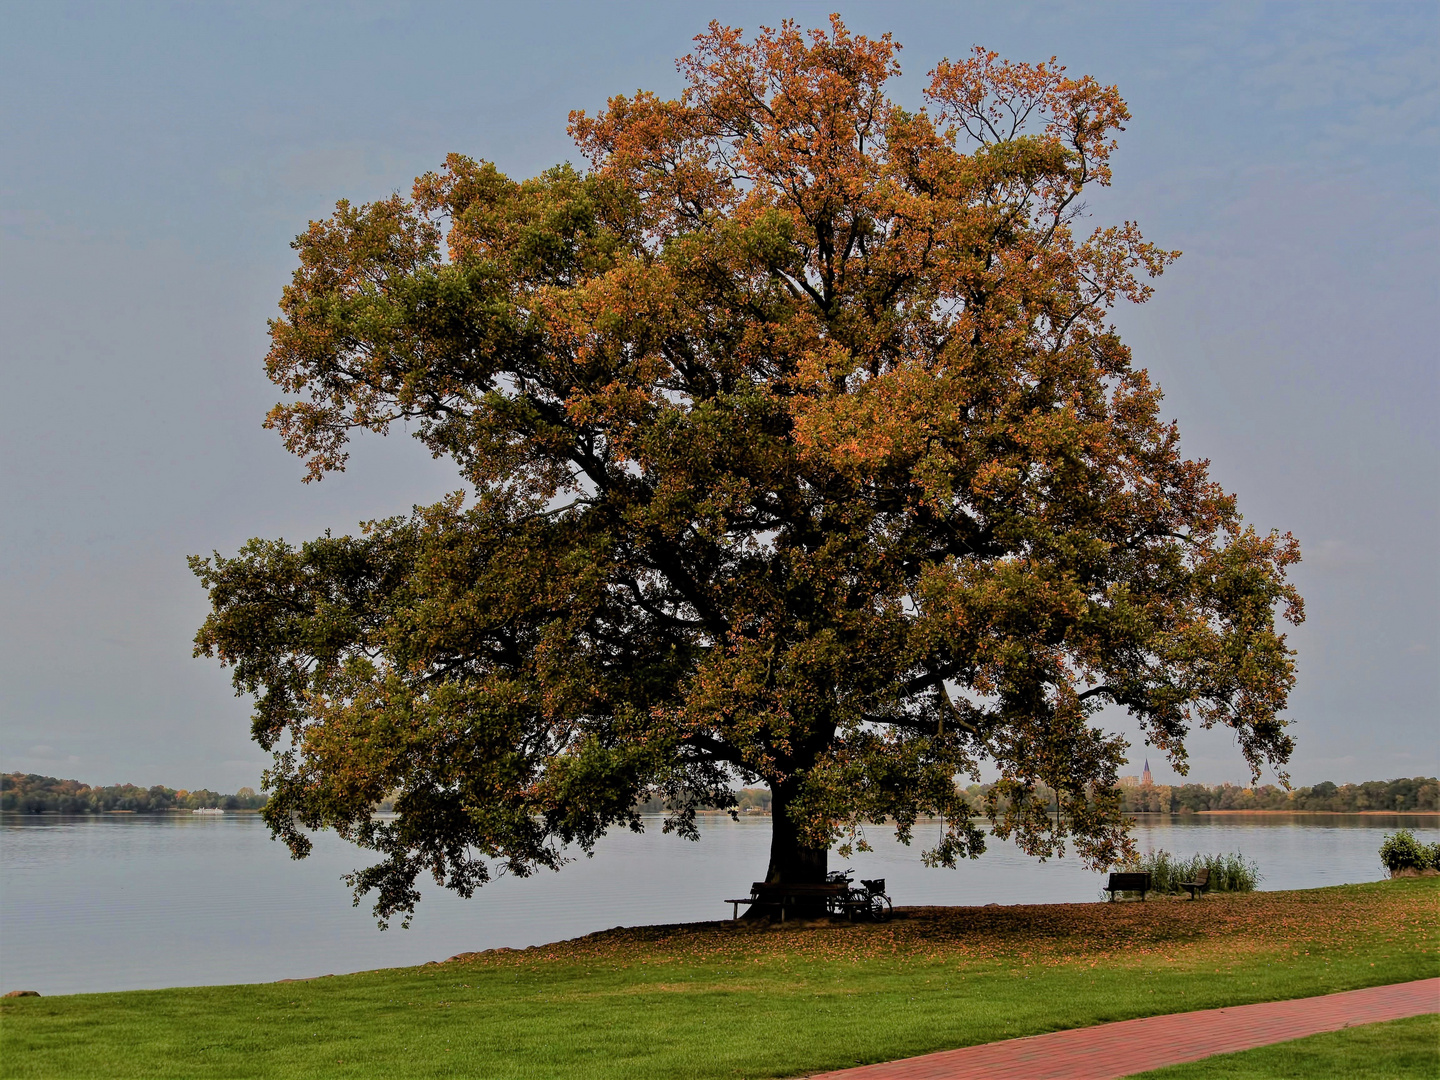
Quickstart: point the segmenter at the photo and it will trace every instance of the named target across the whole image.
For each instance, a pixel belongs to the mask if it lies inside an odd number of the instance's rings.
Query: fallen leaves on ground
[[[838,961],[896,957],[964,963],[1004,960],[1020,965],[1090,963],[1096,965],[1214,960],[1229,965],[1259,954],[1285,953],[1298,957],[1311,950],[1332,952],[1365,942],[1372,949],[1377,937],[1401,950],[1436,950],[1436,889],[1397,889],[1384,882],[1377,886],[1210,896],[1200,901],[1165,899],[1139,902],[963,907],[897,908],[893,921],[879,925],[825,920],[779,924],[738,921],[618,928],[544,946],[459,954],[444,963],[452,965],[515,966],[594,962],[614,965],[767,961],[785,958]]]

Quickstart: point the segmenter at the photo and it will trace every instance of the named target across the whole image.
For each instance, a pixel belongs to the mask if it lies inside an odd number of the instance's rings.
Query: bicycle
[[[894,913],[891,899],[885,892],[885,879],[861,879],[859,888],[854,888],[851,878],[853,871],[847,870],[829,872],[827,879],[830,883],[846,886],[844,893],[836,896],[827,906],[832,914],[858,915],[876,922],[888,921]]]

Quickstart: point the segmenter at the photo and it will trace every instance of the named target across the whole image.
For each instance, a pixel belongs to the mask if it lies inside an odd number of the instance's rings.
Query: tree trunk
[[[772,840],[769,864],[765,880],[767,884],[809,884],[822,883],[826,880],[828,850],[803,846],[796,825],[790,818],[788,800],[783,797],[780,791],[772,791]]]
[[[768,869],[764,881],[769,885],[819,884],[826,882],[828,850],[805,846],[799,836],[799,830],[788,814],[793,793],[781,787],[772,787],[772,843]],[[786,902],[786,917],[816,917],[825,914],[824,900]],[[751,917],[773,916],[776,911],[759,904],[751,906]]]

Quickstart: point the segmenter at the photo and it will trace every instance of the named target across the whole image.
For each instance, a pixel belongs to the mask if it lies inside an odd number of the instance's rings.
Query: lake
[[[603,839],[593,860],[580,857],[558,874],[546,870],[529,879],[499,878],[466,902],[428,884],[411,929],[378,930],[367,903],[356,909],[340,877],[365,856],[329,835],[318,837],[312,857],[296,863],[254,815],[108,815],[77,817],[0,814],[0,992],[23,988],[51,994],[279,980],[423,963],[467,951],[541,944],[616,926],[697,921],[729,917],[727,897],[744,895],[767,866],[770,818],[704,818],[699,843],[661,834],[659,818],[648,819],[645,834],[617,833]],[[1376,880],[1385,876],[1376,852],[1384,834],[1404,825],[1431,843],[1440,838],[1437,818],[1405,816],[1199,816],[1142,821],[1135,830],[1140,850],[1165,849],[1175,854],[1239,852],[1259,863],[1262,889],[1302,888]],[[917,857],[939,829],[921,824],[912,849],[897,844],[887,830],[869,830],[876,851],[855,856],[856,877],[885,877],[894,903],[961,905],[1096,901],[1104,876],[1086,871],[1074,856],[1041,864],[993,838],[986,855],[953,871],[925,869]]]

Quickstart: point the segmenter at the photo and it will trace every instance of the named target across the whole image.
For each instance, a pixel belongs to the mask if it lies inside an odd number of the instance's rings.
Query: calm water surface
[[[579,858],[558,874],[546,871],[527,879],[499,878],[466,902],[431,885],[410,929],[378,930],[367,903],[355,909],[339,876],[362,863],[363,855],[329,835],[319,837],[309,860],[293,862],[255,815],[0,816],[0,992],[26,988],[49,994],[277,980],[421,963],[466,951],[539,944],[620,925],[685,922],[729,917],[723,898],[745,894],[767,865],[769,817],[706,819],[698,844],[661,834],[657,818],[642,835],[623,833],[604,838],[594,859]],[[1181,855],[1238,851],[1259,862],[1263,889],[1301,888],[1375,880],[1385,876],[1376,852],[1384,834],[1404,825],[1431,842],[1440,838],[1435,818],[1271,816],[1163,819],[1136,827],[1140,850],[1162,848]],[[985,856],[954,871],[924,869],[917,856],[939,830],[921,825],[911,849],[894,842],[884,830],[870,830],[875,851],[855,857],[856,878],[884,876],[896,905],[1096,901],[1103,876],[1089,872],[1073,857],[1041,864],[993,838]]]

